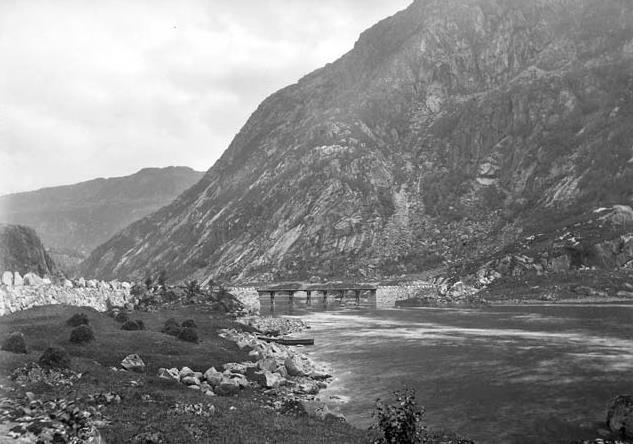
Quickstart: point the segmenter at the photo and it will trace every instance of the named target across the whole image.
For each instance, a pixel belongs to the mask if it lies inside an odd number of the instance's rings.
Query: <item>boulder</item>
[[[619,395],[610,404],[607,414],[607,425],[612,432],[617,433],[626,438],[633,438],[633,395]]]
[[[97,288],[98,286],[98,281],[93,279],[86,281],[86,287],[91,288]]]
[[[286,359],[284,364],[287,371],[290,376],[299,376],[297,377],[308,376],[304,368],[303,364],[299,358],[295,356],[291,356]]]
[[[121,366],[127,370],[135,372],[141,373],[145,372],[146,368],[145,364],[142,360],[139,355],[135,354],[131,354],[126,356],[121,363]]]
[[[73,283],[69,280],[68,279],[64,279],[63,282],[63,287],[66,288],[72,288],[74,287]]]
[[[120,287],[125,290],[130,290],[132,286],[129,282],[121,282]]]
[[[260,359],[257,363],[257,365],[259,369],[271,372],[275,372],[279,366],[276,360],[272,358],[263,358],[265,359]]]
[[[236,373],[232,373],[227,371],[224,372],[225,379],[230,379],[236,382],[241,387],[246,387],[250,386],[249,382],[244,375]]]
[[[622,290],[618,291],[616,295],[617,297],[628,298],[633,298],[633,292],[629,291]]]
[[[43,285],[43,280],[37,274],[30,272],[24,276],[23,282],[24,280],[24,285],[33,286]]]
[[[181,378],[181,382],[186,385],[194,385],[199,386],[201,383],[199,379],[195,376],[194,375],[191,375]]]
[[[12,286],[13,284],[13,273],[9,271],[6,271],[2,273],[1,282],[3,285]]]
[[[24,281],[20,273],[18,272],[14,272],[13,283],[14,286],[20,286],[24,285]]]
[[[164,379],[179,381],[180,377],[179,376],[179,372],[177,368],[165,369],[167,368],[160,368],[158,371],[158,377]]]
[[[80,277],[77,281],[77,286],[81,288],[82,288],[86,286],[86,282],[84,278],[82,277]]]
[[[194,376],[195,372],[191,369],[190,368],[185,366],[184,368],[183,366],[179,373],[179,376],[181,380],[186,377],[190,376]]]
[[[269,388],[273,388],[278,387],[283,383],[286,381],[277,373],[273,373],[267,370],[263,370],[264,379],[264,383],[265,387]]]
[[[606,220],[610,222],[615,225],[628,225],[633,224],[633,210],[630,206],[626,205],[614,205],[610,212],[609,212],[600,218],[602,220]]]
[[[240,386],[237,381],[227,378],[228,379],[223,379],[221,383],[216,387],[215,386],[215,391],[218,395],[223,396],[231,396],[240,392]]]
[[[215,387],[219,385],[220,385],[224,378],[223,374],[219,372],[213,367],[210,367],[204,374],[204,379],[208,382],[210,386]]]
[[[223,365],[224,369],[233,373],[245,374],[246,372],[246,367],[244,364],[234,363],[228,363]]]
[[[42,284],[45,285],[52,285],[52,280],[50,278],[46,277],[42,278]]]

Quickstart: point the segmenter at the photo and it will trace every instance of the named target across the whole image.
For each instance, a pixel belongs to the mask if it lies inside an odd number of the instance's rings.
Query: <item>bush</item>
[[[166,334],[173,336],[177,336],[180,332],[180,326],[177,321],[173,318],[169,318],[165,323],[163,328],[161,331]]]
[[[181,340],[189,342],[196,343],[198,342],[198,337],[197,330],[193,328],[182,328],[179,332],[177,337]]]
[[[119,312],[118,312],[114,319],[118,322],[124,323],[128,321],[129,319],[127,312],[121,311]]]
[[[139,320],[127,320],[121,327],[122,330],[134,331],[137,330],[144,330],[145,328],[143,321]]]
[[[381,432],[383,437],[377,443],[426,443],[428,438],[426,427],[422,424],[422,420],[424,412],[423,408],[418,407],[415,400],[415,389],[404,386],[402,390],[393,392],[397,401],[391,405],[383,403],[379,398],[376,402],[376,410],[372,415],[378,419],[378,423],[370,427]]]
[[[70,342],[79,344],[89,342],[94,340],[95,338],[93,330],[87,325],[81,325],[74,328],[71,332],[70,338]]]
[[[39,363],[41,367],[50,368],[58,368],[62,369],[70,367],[71,360],[69,355],[64,349],[53,347],[48,347],[43,353],[39,359]]]
[[[70,318],[65,322],[69,326],[76,327],[81,325],[85,325],[89,324],[89,320],[87,315],[83,313],[76,313]]]
[[[12,332],[3,343],[1,349],[7,351],[15,353],[22,353],[26,354],[27,350],[25,341],[24,336],[21,332]]]
[[[184,321],[183,320],[182,327],[185,328],[197,328],[197,326],[193,319],[189,319]]]

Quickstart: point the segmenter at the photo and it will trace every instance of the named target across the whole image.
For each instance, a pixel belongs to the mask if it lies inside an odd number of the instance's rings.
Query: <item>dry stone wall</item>
[[[256,314],[260,312],[261,305],[260,304],[259,295],[255,287],[232,287],[227,290],[238,299],[245,307],[249,313]]]
[[[32,273],[28,273],[23,278],[19,273],[3,272],[0,287],[0,316],[41,305],[62,304],[92,307],[99,311],[106,311],[109,305],[122,306],[128,303],[133,303],[134,298],[130,293],[131,284],[125,282],[113,281],[109,282],[79,279],[74,281],[66,280],[53,284],[49,279],[40,277]]]
[[[437,289],[432,283],[424,281],[412,281],[405,284],[390,286],[378,286],[376,293],[376,308],[391,308],[395,307],[395,302],[397,301],[409,299],[418,296],[433,296],[437,295]]]

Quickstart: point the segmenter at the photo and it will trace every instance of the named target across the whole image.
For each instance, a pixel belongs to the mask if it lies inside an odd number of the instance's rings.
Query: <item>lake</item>
[[[431,428],[455,431],[481,443],[567,443],[571,440],[596,438],[605,421],[608,402],[616,395],[633,392],[633,305],[579,305],[496,306],[483,309],[446,309],[418,308],[397,310],[341,309],[331,305],[326,309],[308,311],[295,307],[290,311],[313,325],[308,335],[315,337],[315,346],[304,348],[313,358],[330,363],[337,379],[319,397],[335,402],[349,422],[359,427],[367,427],[372,421],[371,414],[376,398],[391,399],[391,392],[406,383],[416,389],[418,403],[426,408],[425,421]],[[288,315],[288,307],[277,304],[275,315]]]

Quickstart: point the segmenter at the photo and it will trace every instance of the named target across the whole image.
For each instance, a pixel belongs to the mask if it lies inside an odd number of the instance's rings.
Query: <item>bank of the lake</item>
[[[493,306],[482,309],[457,309],[427,308],[395,310],[338,309],[334,306],[309,311],[293,308],[294,315],[300,315],[311,324],[316,344],[308,350],[314,359],[327,362],[333,367],[336,380],[319,396],[339,405],[341,411],[354,426],[367,427],[376,397],[389,398],[392,391],[405,383],[416,387],[419,402],[425,405],[427,423],[434,429],[443,428],[456,431],[481,443],[550,443],[597,438],[603,433],[607,404],[615,395],[632,392],[633,348],[633,304],[534,304]],[[276,306],[276,315],[287,313],[287,307]]]

